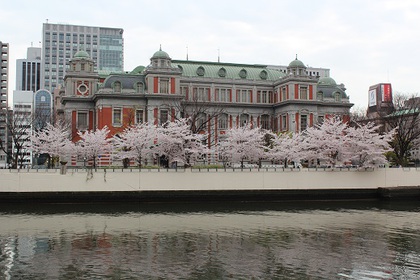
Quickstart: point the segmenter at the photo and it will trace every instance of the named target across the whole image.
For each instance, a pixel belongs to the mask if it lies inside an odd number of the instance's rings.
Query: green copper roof
[[[129,73],[131,74],[138,74],[142,73],[145,68],[144,66],[138,66]]]
[[[169,59],[170,58],[168,54],[169,53],[167,53],[160,48],[158,51],[153,54],[152,58],[167,58]]]
[[[334,79],[330,77],[323,77],[318,80],[318,85],[335,86],[337,85]]]
[[[289,67],[301,67],[306,68],[306,67],[303,62],[297,59],[297,56],[296,59],[291,62],[290,61]]]
[[[76,53],[74,56],[74,58],[88,58],[90,57],[88,53],[85,51],[81,50],[77,52]]]
[[[418,114],[420,111],[420,109],[418,108],[413,108],[409,109],[404,109],[398,110],[386,116],[387,117],[391,118],[393,117],[397,117],[407,115],[411,115]]]
[[[225,63],[213,62],[195,61],[173,60],[172,63],[172,67],[179,67],[182,71],[182,76],[191,77],[216,78],[252,80],[267,80],[272,81],[280,79],[286,76],[286,74],[277,69],[268,69],[266,65],[251,65],[243,64]]]

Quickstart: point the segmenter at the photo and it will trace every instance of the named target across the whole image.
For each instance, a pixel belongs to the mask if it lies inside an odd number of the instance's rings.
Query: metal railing
[[[143,168],[133,167],[126,168],[120,167],[100,167],[96,168],[90,167],[73,167],[71,166],[67,167],[66,173],[79,173],[86,172],[93,173],[91,172],[100,173],[132,173],[136,172],[147,173],[184,173],[188,169],[191,173],[210,172],[218,173],[216,172],[302,172],[300,171],[315,172],[371,172],[375,170],[387,168],[387,167],[364,168],[346,167],[309,167],[311,168],[303,167],[287,167],[275,165],[268,165],[260,167],[253,166],[236,167],[192,167],[188,168],[180,167],[171,168],[155,167],[147,167]],[[7,169],[11,173],[60,173],[60,168],[25,168],[23,169]],[[401,169],[408,172],[412,170],[420,171],[420,167],[405,167]]]

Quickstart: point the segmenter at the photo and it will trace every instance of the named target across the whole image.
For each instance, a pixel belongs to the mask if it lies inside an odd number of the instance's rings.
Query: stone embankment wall
[[[406,186],[420,186],[420,169],[412,168],[381,168],[381,169],[358,171],[353,169],[348,170],[282,169],[249,169],[245,170],[223,169],[198,170],[194,169],[161,169],[141,170],[135,169],[131,170],[113,169],[93,171],[79,170],[67,170],[66,175],[61,175],[59,170],[4,170],[0,170],[0,192],[97,192],[110,191],[115,192],[126,191],[207,191],[216,190],[220,191],[231,190],[299,190],[318,189],[322,190],[357,189],[373,189]]]

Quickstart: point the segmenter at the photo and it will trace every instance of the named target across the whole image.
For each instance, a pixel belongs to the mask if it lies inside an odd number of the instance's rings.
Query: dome
[[[88,58],[90,57],[88,53],[85,51],[81,50],[77,52],[76,53],[74,56],[74,58]]]
[[[318,85],[332,86],[336,86],[337,85],[334,79],[330,77],[323,77],[318,80]]]
[[[145,68],[144,66],[138,66],[129,73],[131,74],[138,74],[142,73]]]
[[[299,67],[306,68],[306,67],[303,62],[297,59],[297,56],[296,59],[291,62],[290,61],[289,67]]]
[[[155,52],[152,57],[153,58],[161,58],[168,59],[170,58],[168,54],[169,53],[167,53],[160,48],[159,51]]]

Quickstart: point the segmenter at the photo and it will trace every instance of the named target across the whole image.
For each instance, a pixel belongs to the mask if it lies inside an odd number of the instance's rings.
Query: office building
[[[0,142],[1,140],[0,147],[8,147],[7,146],[7,134],[6,123],[8,104],[8,82],[9,76],[8,78],[9,60],[9,47],[8,43],[4,43],[0,41],[1,53],[1,68],[0,91]],[[5,168],[7,165],[7,160],[6,153],[3,152],[1,148],[0,149],[0,168]]]
[[[27,50],[27,59],[16,59],[16,91],[30,91],[35,92],[39,90],[41,85],[41,48],[31,47]]]
[[[32,154],[29,149],[25,148],[30,141],[30,138],[32,134],[32,125],[33,99],[34,93],[31,91],[13,91],[13,121],[16,128],[14,132],[17,135],[15,135],[19,142],[12,142],[12,149],[14,155],[18,154],[18,161],[17,166],[22,168],[31,166],[32,162]],[[20,151],[17,152],[16,145],[18,143],[22,147]]]
[[[60,85],[62,85],[68,63],[75,53],[82,50],[87,52],[94,62],[96,71],[109,73],[112,72],[122,72],[124,68],[123,61],[124,61],[123,52],[123,28],[94,27],[64,24],[43,23],[43,32],[42,55],[43,55],[42,66],[41,88],[47,89],[51,92]]]

